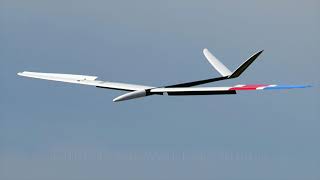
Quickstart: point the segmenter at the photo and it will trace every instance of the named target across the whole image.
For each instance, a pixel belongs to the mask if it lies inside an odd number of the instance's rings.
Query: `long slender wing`
[[[95,80],[98,78],[95,76],[78,75],[68,74],[46,73],[32,72],[30,72],[24,71],[26,72],[22,72],[18,73],[18,75],[26,77],[41,79],[48,80],[64,82],[78,84],[94,86],[101,88],[115,89],[117,90],[134,91],[148,89],[154,88],[155,87],[132,84],[113,82]]]
[[[296,86],[288,85],[290,86],[284,85],[269,85],[259,84],[257,85],[238,85],[230,87],[177,87],[161,88],[157,88],[151,89],[150,93],[166,93],[169,95],[203,95],[224,94],[236,94],[236,91],[249,90],[268,90],[287,89],[302,88],[311,87],[302,85]]]
[[[279,89],[284,89],[301,88],[310,87],[308,86],[289,86],[269,85],[236,85],[238,86],[228,87],[188,87],[177,87],[161,88],[157,88],[145,90],[139,90],[127,93],[117,97],[113,100],[115,102],[122,101],[139,98],[152,95],[154,94],[178,96],[185,95],[217,95],[236,94],[236,91],[245,90],[261,90],[266,89],[264,90]]]

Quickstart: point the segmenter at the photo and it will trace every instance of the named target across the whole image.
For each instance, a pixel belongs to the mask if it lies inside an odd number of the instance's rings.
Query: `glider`
[[[114,102],[122,101],[153,95],[167,95],[171,96],[190,95],[220,95],[235,94],[239,91],[250,90],[273,90],[282,89],[305,88],[310,86],[298,85],[291,86],[283,85],[254,84],[242,85],[237,85],[229,87],[193,87],[195,86],[218,81],[236,78],[240,76],[257,58],[263,51],[263,50],[256,53],[249,58],[234,71],[231,71],[223,64],[212,54],[210,53],[208,49],[204,49],[203,52],[204,55],[209,62],[221,75],[220,77],[213,78],[189,82],[172,85],[161,87],[157,87],[115,82],[103,81],[97,80],[97,76],[78,75],[68,74],[47,73],[31,72],[26,71],[18,73],[18,75],[26,77],[48,80],[56,81],[79,84],[93,86],[100,88],[112,89],[116,90],[129,91],[129,92],[113,99]]]

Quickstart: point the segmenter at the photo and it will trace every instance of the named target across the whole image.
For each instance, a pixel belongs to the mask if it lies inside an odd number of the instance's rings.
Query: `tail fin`
[[[182,83],[168,86],[165,87],[188,87],[200,85],[213,82],[229,79],[236,78],[240,76],[253,62],[263,51],[263,50],[256,53],[248,59],[240,66],[233,72],[232,72],[225,66],[216,58],[207,50],[209,49],[204,49],[203,52],[205,56],[210,63],[222,76],[222,77],[213,78],[195,81]]]
[[[236,78],[240,76],[254,61],[263,51],[264,50],[262,50],[258,52],[253,55],[248,59],[240,66],[233,72],[232,72],[223,64],[215,57],[210,53],[208,49],[204,48],[203,53],[212,66],[224,77],[227,77],[227,79]]]

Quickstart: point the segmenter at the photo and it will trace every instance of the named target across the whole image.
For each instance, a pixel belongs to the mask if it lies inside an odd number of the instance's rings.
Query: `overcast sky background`
[[[196,179],[208,180],[265,179],[283,180],[300,179],[311,180],[320,179],[320,114],[319,110],[320,24],[320,3],[316,0],[253,1],[249,0],[237,1],[188,0],[160,1],[141,0],[137,1],[67,0],[0,0],[0,180],[82,179],[153,180]],[[266,50],[259,58],[240,78],[207,85],[216,86],[256,83],[313,85],[313,88],[288,91],[242,92],[234,96],[197,96],[183,97],[153,96],[114,104],[111,100],[124,92],[18,77],[16,73],[24,70],[33,71],[97,75],[102,80],[106,80],[158,86],[219,76],[202,55],[202,48],[207,48],[230,68],[234,69],[253,53],[262,49]]]

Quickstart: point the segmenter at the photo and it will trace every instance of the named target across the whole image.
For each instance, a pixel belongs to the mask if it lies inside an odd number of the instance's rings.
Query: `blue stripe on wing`
[[[312,86],[309,85],[277,85],[273,87],[267,87],[263,89],[266,90],[275,90],[280,89],[278,90],[284,89],[288,89],[303,88],[307,88]]]

